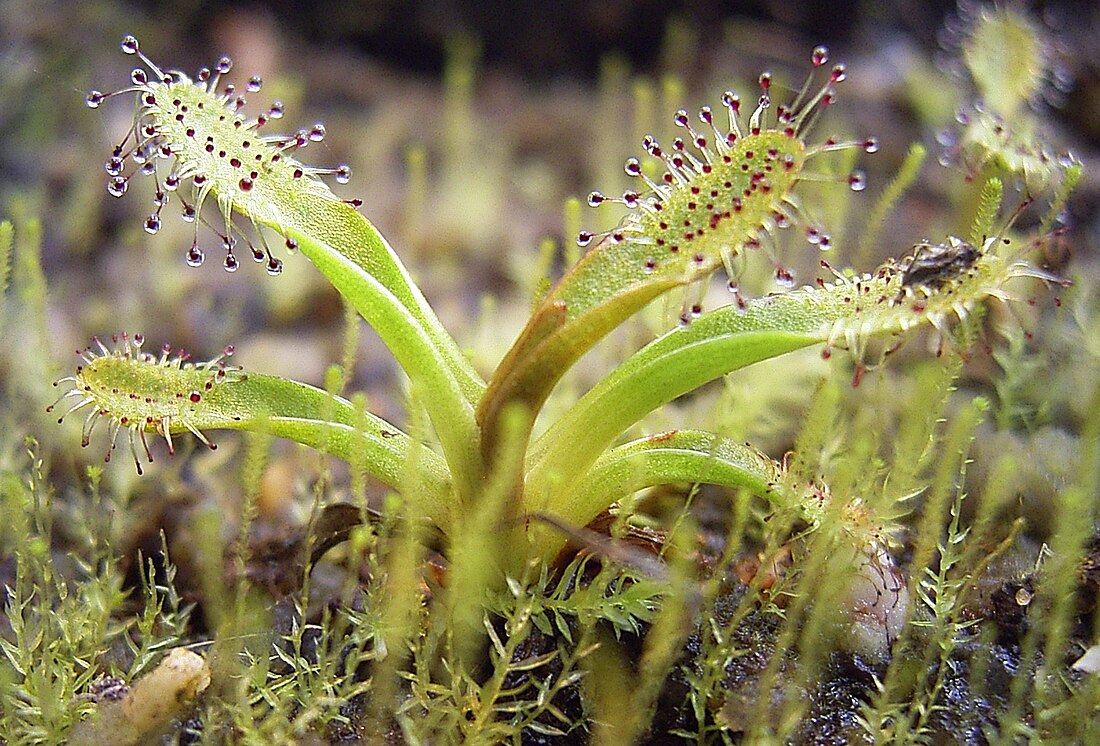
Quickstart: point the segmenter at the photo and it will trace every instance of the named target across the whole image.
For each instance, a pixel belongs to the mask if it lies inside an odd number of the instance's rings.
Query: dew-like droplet
[[[283,262],[279,259],[275,257],[270,257],[266,268],[269,275],[273,276],[277,276],[281,274],[283,270]]]
[[[602,204],[606,199],[604,195],[598,191],[593,191],[589,193],[587,200],[588,205],[592,207],[596,207]]]
[[[220,74],[227,74],[232,68],[232,61],[228,56],[223,56],[218,62],[215,67],[215,70]]]
[[[310,141],[319,142],[323,140],[326,134],[326,129],[322,122],[316,122],[310,130],[308,131],[307,136]]]
[[[869,154],[877,153],[880,147],[878,138],[873,136],[865,139],[862,145],[865,152]]]
[[[272,119],[278,119],[282,118],[285,112],[285,106],[281,101],[277,100],[272,102],[267,115]]]
[[[235,272],[239,267],[239,262],[233,253],[227,253],[223,263],[224,269],[228,272]]]
[[[117,198],[122,197],[127,190],[128,182],[126,178],[121,176],[115,176],[108,181],[107,186],[108,193]]]
[[[588,231],[580,231],[577,235],[576,242],[579,247],[586,247],[591,243],[595,235]]]
[[[131,72],[131,81],[138,86],[145,86],[148,82],[148,76],[145,70],[141,68],[134,68]]]
[[[287,236],[285,243],[288,250],[293,251],[297,250],[298,246],[298,243],[296,239]]]
[[[836,64],[834,67],[830,76],[830,81],[834,83],[841,82],[846,79],[846,67],[842,64]]]
[[[350,166],[346,164],[340,164],[334,172],[334,178],[338,184],[347,184],[350,180],[352,174]]]
[[[778,285],[785,288],[792,288],[795,284],[795,280],[793,274],[787,269],[783,267],[777,267],[775,271],[775,280]]]
[[[171,171],[164,180],[164,188],[169,191],[174,191],[178,188],[180,181],[179,175]]]
[[[829,49],[825,46],[821,45],[814,48],[812,52],[811,59],[812,63],[815,68],[819,67],[827,62],[829,57]]]
[[[152,214],[144,221],[144,228],[147,233],[152,234],[156,234],[159,230],[161,226],[161,222],[160,217],[156,214]]]
[[[254,93],[260,91],[263,83],[262,78],[258,75],[253,75],[249,80],[246,87],[248,92]]]
[[[638,207],[640,195],[636,192],[632,191],[627,191],[623,193],[622,198],[627,207],[633,209]]]
[[[863,191],[867,186],[865,174],[861,171],[858,170],[851,173],[848,178],[848,184],[851,190],[856,192]]]
[[[688,114],[686,110],[680,109],[675,114],[673,120],[675,125],[681,127],[688,127]]]
[[[132,55],[137,53],[139,50],[139,44],[136,38],[131,35],[125,35],[120,44],[121,48],[124,53]]]
[[[624,168],[625,172],[628,176],[637,177],[642,173],[641,165],[637,158],[630,157],[625,161]]]
[[[769,90],[771,83],[772,79],[772,75],[770,71],[765,71],[760,74],[758,81],[761,88],[766,92]]]
[[[192,223],[196,218],[196,210],[194,206],[189,204],[185,204],[181,213],[181,218],[186,222]]]
[[[121,157],[114,156],[109,158],[104,165],[105,171],[111,176],[119,176],[122,172],[124,168],[124,162]]]
[[[90,108],[94,109],[99,107],[105,99],[107,95],[97,90],[90,90],[87,94],[85,99],[86,105]]]
[[[204,252],[195,244],[193,244],[186,254],[186,261],[189,266],[197,268],[203,264],[205,257]]]

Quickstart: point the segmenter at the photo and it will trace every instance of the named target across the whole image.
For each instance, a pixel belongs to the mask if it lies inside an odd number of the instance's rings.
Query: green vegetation
[[[585,253],[551,284],[552,244],[536,263],[530,317],[488,376],[444,326],[390,243],[358,210],[371,207],[335,196],[321,177],[347,182],[350,169],[303,166],[297,151],[327,136],[321,124],[281,137],[269,132],[283,105],[250,119],[238,94],[224,89],[228,58],[195,77],[161,69],[127,35],[121,49],[142,62],[119,94],[88,93],[91,109],[136,96],[134,128],[107,160],[108,191],[119,198],[152,175],[155,195],[145,232],[161,232],[163,211],[179,206],[196,229],[186,263],[203,265],[202,222],[219,238],[230,273],[250,254],[282,283],[304,267],[284,268],[281,246],[308,259],[345,302],[345,354],[321,388],[229,364],[232,349],[204,363],[168,346],[151,353],[137,333],[92,342],[48,409],[59,423],[83,417],[82,444],[107,442],[108,462],[121,436],[140,476],[164,445],[176,459],[136,480],[113,465],[86,466],[75,483],[56,482],[47,455],[73,449],[75,432],[27,429],[28,407],[46,408],[46,290],[36,221],[21,215],[0,225],[1,332],[21,329],[30,352],[11,359],[0,467],[0,555],[6,592],[0,638],[0,743],[141,743],[162,736],[176,743],[451,742],[473,743],[804,742],[932,743],[948,738],[1085,742],[1098,735],[1096,671],[1075,663],[1095,640],[1095,495],[1100,482],[1100,384],[1090,379],[1074,442],[1076,466],[1050,498],[1044,545],[1032,545],[1012,505],[1026,489],[1026,448],[1000,453],[977,482],[970,460],[995,423],[1002,434],[1047,422],[1051,403],[1033,388],[1034,361],[1011,314],[1032,290],[1070,285],[1030,256],[1065,236],[1054,230],[1083,168],[1042,141],[1043,121],[1025,105],[1042,91],[1047,70],[1042,29],[1013,10],[973,10],[961,56],[984,103],[960,120],[944,163],[961,165],[945,220],[966,237],[914,235],[905,257],[840,269],[874,255],[907,191],[919,184],[926,149],[915,143],[862,221],[847,193],[868,185],[852,159],[880,149],[879,139],[821,135],[847,69],[814,48],[810,78],[790,96],[765,72],[753,106],[726,91],[718,107],[676,112],[669,146],[645,136],[646,160],[628,159],[623,197],[589,194],[589,205],[624,207],[618,221],[578,233]],[[408,381],[402,426],[369,411],[365,395],[348,394],[360,316],[377,334]],[[143,489],[168,503],[192,485],[214,493],[152,542],[131,537]],[[475,151],[458,136],[470,117],[471,49],[457,44],[448,78],[450,150]],[[1001,344],[993,359],[1004,368],[984,396],[960,397],[956,382],[976,347]],[[286,499],[293,490],[300,529],[263,541],[260,528]],[[246,431],[231,463],[201,460],[215,430]],[[275,461],[271,435],[343,461],[338,471],[304,455]],[[1068,296],[1058,320],[1086,331],[1096,310]],[[413,208],[423,209],[424,152],[412,151]],[[829,279],[794,288],[809,252]],[[613,361],[596,376],[583,363],[597,353]],[[993,58],[1028,60],[1002,75]],[[190,541],[168,547],[176,529]],[[410,221],[407,239],[426,234]]]

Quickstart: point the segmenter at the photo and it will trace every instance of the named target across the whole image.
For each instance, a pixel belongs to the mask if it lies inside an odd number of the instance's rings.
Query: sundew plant
[[[521,331],[493,370],[480,370],[440,321],[393,247],[369,221],[370,201],[341,199],[325,182],[348,183],[350,167],[306,165],[325,125],[280,134],[281,103],[247,117],[245,96],[262,90],[258,76],[237,83],[228,57],[193,76],[157,65],[131,35],[120,46],[136,63],[127,86],[87,93],[87,107],[134,106],[132,124],[104,160],[108,194],[116,198],[153,194],[143,228],[151,236],[177,215],[195,226],[179,272],[216,260],[242,282],[281,282],[309,261],[378,335],[407,379],[407,418],[400,426],[370,412],[361,399],[231,364],[233,348],[205,362],[132,331],[105,331],[83,352],[49,410],[59,419],[82,418],[82,445],[131,460],[138,474],[189,437],[214,450],[219,429],[281,437],[335,457],[392,491],[385,505],[327,511],[301,552],[303,581],[320,555],[338,545],[355,571],[340,607],[309,618],[304,591],[295,601],[296,623],[264,647],[271,634],[246,623],[254,597],[241,589],[225,596],[230,611],[206,614],[220,663],[180,657],[185,608],[148,566],[145,623],[126,634],[133,666],[112,664],[105,644],[88,653],[83,675],[67,680],[71,714],[44,717],[21,646],[31,633],[22,627],[3,650],[10,672],[0,709],[11,743],[41,743],[70,727],[78,743],[114,732],[132,743],[165,729],[214,742],[297,740],[309,733],[403,742],[731,742],[745,738],[804,738],[823,708],[798,695],[836,672],[833,650],[852,655],[867,674],[839,734],[872,742],[920,743],[951,725],[944,704],[963,641],[984,639],[964,601],[990,558],[1004,552],[1021,529],[998,526],[995,504],[963,516],[965,454],[989,402],[972,402],[941,422],[959,360],[997,341],[986,317],[1055,295],[1070,283],[1033,259],[1041,248],[1067,238],[1057,225],[1082,166],[1043,143],[1021,107],[1036,88],[991,72],[985,48],[1004,43],[1028,51],[1041,32],[1013,11],[976,12],[964,57],[983,102],[959,120],[943,162],[957,171],[962,235],[913,235],[907,253],[876,266],[843,267],[830,230],[830,191],[869,201],[855,243],[872,241],[922,164],[924,149],[915,145],[894,182],[874,201],[858,161],[879,151],[880,138],[835,136],[831,111],[850,72],[822,46],[809,51],[805,82],[791,86],[765,71],[750,96],[728,91],[713,105],[672,114],[675,138],[644,137],[643,154],[624,163],[632,186],[620,195],[590,192],[588,205],[622,214],[612,227],[578,233],[582,256],[538,296]],[[654,432],[646,427],[654,412],[733,373],[813,347],[852,384],[848,395],[832,380],[803,393],[806,422],[790,453],[771,455],[706,423]],[[979,732],[1010,738],[1075,727],[1056,716],[1036,720],[1035,704],[1072,708],[1096,686],[1054,683],[1069,639],[1066,566],[1038,596],[1061,627],[1024,638],[1013,654],[1034,681],[1008,685],[993,705],[970,708]],[[883,370],[902,346],[932,363],[920,383],[926,399],[897,434],[895,466],[872,453],[889,443],[860,440],[842,420],[840,398],[862,397],[870,371]],[[584,391],[562,382],[587,352],[642,319],[662,325]],[[702,550],[690,505],[702,484],[723,489],[727,536],[714,557]],[[156,674],[181,719],[204,690],[187,727],[146,715]],[[663,523],[638,508],[643,495],[678,489],[682,507]],[[8,591],[8,616],[26,620],[34,584]],[[1082,536],[1057,535],[1050,567],[1081,551]],[[244,588],[248,566],[246,506],[235,562]],[[794,271],[808,252],[821,271],[808,285]],[[744,657],[763,656],[750,677],[736,681]],[[250,278],[249,258],[272,276]]]

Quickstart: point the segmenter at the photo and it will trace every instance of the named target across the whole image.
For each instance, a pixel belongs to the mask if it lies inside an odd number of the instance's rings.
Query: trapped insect
[[[982,251],[965,241],[954,236],[949,236],[947,243],[933,244],[926,240],[914,245],[912,254],[902,261],[899,268],[901,272],[901,283],[904,288],[922,287],[932,289],[941,289],[950,282],[957,279],[975,265],[982,255]]]

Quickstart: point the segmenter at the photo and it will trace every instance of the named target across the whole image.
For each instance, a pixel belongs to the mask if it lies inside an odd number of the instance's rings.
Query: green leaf
[[[617,447],[605,453],[595,462],[582,482],[565,498],[556,505],[556,514],[573,525],[585,525],[610,504],[646,487],[677,483],[706,483],[746,489],[754,493],[785,504],[787,494],[779,464],[752,447],[706,431],[680,430],[645,437]],[[553,556],[558,549],[547,548],[546,556]]]
[[[430,417],[463,495],[473,493],[480,473],[478,434],[472,408],[485,386],[432,311],[394,252],[374,227],[349,204],[339,199],[316,175],[331,170],[311,168],[297,161],[287,147],[287,140],[258,133],[259,121],[245,119],[236,98],[219,93],[214,87],[174,70],[166,75],[146,60],[155,76],[135,79],[134,86],[145,138],[173,157],[172,173],[192,180],[190,209],[198,216],[205,201],[216,202],[225,226],[223,238],[231,253],[235,235],[240,233],[232,214],[243,214],[258,229],[263,225],[279,233],[290,247],[296,245],[378,333],[411,380]],[[268,270],[276,274],[283,264],[266,249]],[[111,184],[120,195],[125,190],[126,178],[114,173]],[[308,133],[311,140],[321,139],[325,132],[318,126]],[[137,41],[127,36],[123,46],[136,52]],[[153,215],[148,225],[154,233],[159,227],[159,216]],[[104,95],[95,94],[89,101],[101,103]]]
[[[721,376],[745,366],[815,344],[826,343],[828,349],[844,346],[860,361],[871,337],[895,335],[929,323],[943,330],[951,317],[965,315],[968,309],[986,297],[1007,298],[1001,286],[1011,277],[1034,274],[1035,270],[992,253],[993,240],[966,274],[934,287],[902,286],[903,272],[896,264],[884,265],[875,275],[843,280],[820,287],[806,287],[790,293],[752,300],[743,311],[733,305],[705,314],[688,326],[674,330],[646,346],[606,377],[533,444],[528,455],[527,505],[553,513],[566,504],[596,459],[616,438],[652,410]]]
[[[669,290],[710,276],[724,264],[732,282],[736,280],[734,257],[792,215],[793,192],[807,160],[815,154],[857,146],[853,143],[831,143],[813,147],[802,140],[803,128],[814,119],[825,89],[815,96],[800,95],[785,111],[782,121],[766,122],[770,101],[767,95],[745,123],[739,122],[739,101],[729,91],[723,99],[729,113],[729,132],[721,132],[709,107],[699,113],[705,128],[696,132],[686,111],[676,113],[675,122],[690,134],[694,152],[679,140],[667,154],[649,137],[646,150],[663,161],[669,172],[657,181],[646,175],[637,159],[627,161],[627,173],[646,182],[647,194],[630,191],[621,199],[632,211],[618,226],[602,238],[544,299],[494,375],[476,412],[484,431],[484,448],[491,449],[496,439],[500,414],[509,403],[520,402],[534,417],[565,371],[601,338],[652,300]],[[607,199],[595,192],[587,199],[595,206]]]
[[[420,483],[416,485],[417,498],[436,525],[445,530],[449,526],[450,474],[442,459],[384,420],[354,407],[349,401],[314,387],[275,376],[243,372],[238,368],[226,366],[222,356],[206,363],[192,363],[179,356],[170,360],[167,352],[158,358],[141,352],[141,341],[123,337],[113,352],[104,346],[84,353],[85,363],[67,380],[72,387],[58,402],[75,397],[76,403],[66,414],[90,405],[92,413],[84,426],[85,444],[98,419],[107,419],[110,434],[126,428],[135,459],[140,464],[136,438],[144,442],[146,432],[160,433],[172,448],[171,435],[190,431],[205,442],[204,429],[235,429],[268,433],[302,443],[357,465],[376,478],[393,487],[404,487],[409,461],[415,459]]]

